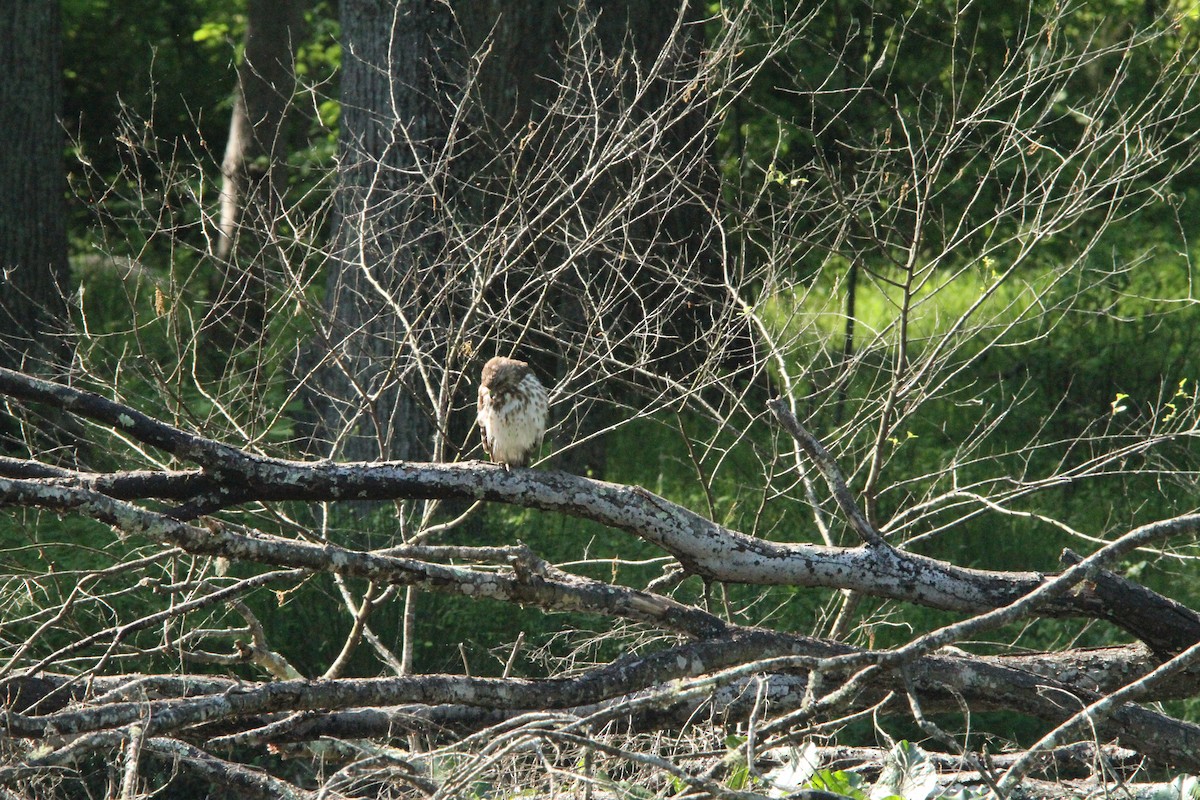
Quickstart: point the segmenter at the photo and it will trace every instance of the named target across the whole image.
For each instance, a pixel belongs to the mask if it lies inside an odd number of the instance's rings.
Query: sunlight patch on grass
[[[1027,320],[1039,315],[1045,294],[1053,289],[1057,275],[1052,271],[1002,276],[995,265],[986,260],[977,266],[960,269],[955,274],[928,274],[908,299],[907,336],[911,343],[933,342],[956,331],[993,330]],[[760,305],[762,319],[777,341],[790,350],[815,346],[830,350],[840,348],[846,331],[847,313],[846,295],[848,282],[845,267],[828,269],[809,286],[796,285],[764,298]],[[905,310],[905,291],[899,283],[900,274],[877,275],[863,270],[855,290],[854,319],[857,340],[873,347],[895,345]]]

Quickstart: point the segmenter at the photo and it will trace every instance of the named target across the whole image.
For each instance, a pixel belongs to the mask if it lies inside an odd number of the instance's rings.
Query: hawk
[[[508,468],[512,466],[526,467],[540,449],[545,431],[548,405],[546,390],[525,362],[498,356],[491,359],[484,365],[478,392],[478,422],[481,430],[484,448],[491,460]]]

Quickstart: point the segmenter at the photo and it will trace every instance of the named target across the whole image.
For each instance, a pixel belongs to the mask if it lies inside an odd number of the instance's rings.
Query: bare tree
[[[0,370],[0,391],[11,403],[60,409],[87,424],[108,454],[90,471],[62,469],[42,458],[0,460],[0,496],[12,519],[0,680],[7,698],[2,785],[19,796],[68,795],[83,784],[126,798],[166,785],[174,772],[223,785],[233,796],[463,796],[477,789],[618,795],[637,784],[659,796],[751,797],[817,789],[796,778],[807,759],[844,766],[915,775],[916,750],[827,740],[863,720],[885,741],[902,729],[923,737],[924,777],[975,796],[1068,796],[1120,783],[1134,796],[1148,796],[1166,769],[1198,771],[1197,726],[1154,703],[1195,696],[1200,614],[1119,573],[1133,556],[1189,567],[1196,531],[1194,443],[1200,424],[1195,386],[1164,372],[1159,396],[1031,397],[1037,364],[1076,324],[1125,325],[1118,302],[1141,290],[1131,279],[1164,262],[1191,270],[1186,254],[1127,254],[1106,245],[1137,214],[1172,213],[1176,181],[1196,164],[1197,51],[1182,18],[1084,35],[1069,10],[1026,14],[1004,58],[985,65],[955,61],[980,29],[970,5],[944,17],[929,8],[829,37],[818,12],[773,18],[748,5],[710,20],[703,50],[684,6],[648,63],[611,46],[588,13],[569,14],[554,94],[514,132],[477,105],[487,39],[468,59],[439,62],[438,41],[459,41],[451,14],[401,49],[396,17],[376,21],[374,48],[351,55],[384,99],[358,110],[389,158],[355,162],[362,180],[334,201],[337,236],[326,253],[313,244],[322,219],[294,226],[274,310],[307,322],[328,345],[316,364],[256,371],[256,386],[202,374],[180,304],[166,309],[181,366],[142,374],[158,394],[124,400],[136,363],[79,377],[102,392]],[[591,403],[613,409],[610,426],[585,436],[640,437],[642,461],[669,457],[695,474],[685,489],[650,490],[545,468],[506,470],[482,464],[469,420],[471,369],[498,349],[559,365],[552,397],[558,450],[580,446],[568,408]],[[411,656],[414,598],[427,593],[585,616],[603,633],[561,630],[562,644],[517,640],[489,670],[464,651],[462,671],[421,674]],[[746,141],[717,206],[709,201],[713,143],[765,79],[797,110],[767,143]],[[533,546],[503,540],[497,504],[526,508],[530,535],[551,514],[609,530],[622,556],[549,560]],[[1050,532],[1089,554],[1002,570],[960,564],[951,536],[983,551],[1011,528]],[[344,378],[323,421],[330,459],[300,460],[289,410],[332,370]],[[403,110],[414,87],[455,86],[433,135]],[[422,459],[388,460],[401,395],[422,427]],[[909,86],[897,55],[912,46],[950,64],[936,88]],[[296,642],[280,620],[322,593],[337,600],[339,619],[310,623]],[[1100,484],[1136,499],[1074,517],[1062,494]],[[975,715],[1002,709],[1038,722],[1032,741],[1010,744]],[[681,208],[701,222],[705,248],[682,247],[663,220]],[[710,299],[700,340],[671,344],[697,296]],[[918,38],[924,12],[947,29],[943,52]],[[403,65],[451,69],[434,84],[398,79]],[[465,156],[488,178],[485,204],[456,167]],[[1135,643],[1088,649],[1075,639],[1098,628]],[[836,68],[819,75],[796,64],[827,44]],[[381,631],[403,596],[409,612],[398,637]],[[339,643],[311,669],[314,638],[327,632]],[[375,445],[356,461],[347,443],[367,430]],[[1018,405],[1043,408],[1033,426],[1015,427]],[[316,297],[325,254],[333,293]],[[1051,625],[1056,646],[1025,646]],[[562,314],[563,287],[576,290],[572,315]],[[474,525],[470,547],[447,538]],[[704,125],[680,126],[701,108]]]

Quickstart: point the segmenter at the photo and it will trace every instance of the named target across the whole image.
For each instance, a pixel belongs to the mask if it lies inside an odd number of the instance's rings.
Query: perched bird
[[[546,390],[525,362],[498,356],[491,359],[484,365],[478,392],[478,422],[481,430],[484,448],[491,460],[508,468],[512,466],[527,466],[540,449],[545,431],[548,405]]]

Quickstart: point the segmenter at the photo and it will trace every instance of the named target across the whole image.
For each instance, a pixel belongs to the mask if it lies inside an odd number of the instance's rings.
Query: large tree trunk
[[[0,366],[34,372],[58,373],[70,363],[69,321],[65,297],[70,279],[67,252],[64,138],[59,118],[62,96],[61,25],[58,0],[7,0],[0,11]],[[55,409],[37,408],[27,424],[16,420],[8,409],[0,412],[0,451],[19,452],[40,446],[53,447],[61,459],[70,451],[61,447],[74,437],[63,433],[64,418]]]
[[[318,386],[318,448],[331,456],[352,459],[427,459],[434,454],[436,396],[431,398],[429,376],[442,368],[439,320],[445,316],[437,278],[441,237],[435,221],[432,167],[447,139],[447,106],[451,102],[446,76],[452,43],[450,10],[441,2],[430,0],[394,4],[368,0],[347,0],[341,4],[343,43],[338,180],[334,211],[334,247],[327,279],[326,310],[329,318],[316,345],[323,362],[314,372]]]
[[[50,0],[8,0],[0,13],[0,182],[0,264],[4,272],[0,288],[0,366],[35,368],[63,363],[68,352],[65,292],[68,284],[64,156],[64,138],[58,117],[61,100],[61,33],[58,3]]]

